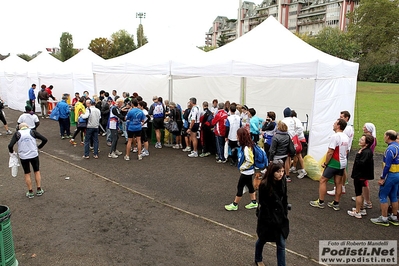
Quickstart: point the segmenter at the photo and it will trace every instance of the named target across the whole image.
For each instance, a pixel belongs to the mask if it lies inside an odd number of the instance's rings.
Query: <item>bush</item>
[[[365,81],[374,82],[395,83],[399,83],[399,64],[392,65],[388,64],[383,64],[385,65],[378,65],[370,66],[370,67],[359,72],[359,79]]]

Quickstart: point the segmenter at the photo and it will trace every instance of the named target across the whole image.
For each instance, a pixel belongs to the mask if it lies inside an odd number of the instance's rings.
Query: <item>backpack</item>
[[[255,168],[262,169],[266,168],[268,165],[268,159],[265,151],[260,147],[256,144],[253,146],[254,160],[254,164]]]

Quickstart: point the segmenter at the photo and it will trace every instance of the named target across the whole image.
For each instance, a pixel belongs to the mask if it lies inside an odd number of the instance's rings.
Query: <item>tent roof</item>
[[[69,59],[64,62],[63,63],[65,68],[70,72],[86,74],[91,74],[92,76],[92,64],[95,63],[103,63],[105,60],[90,50],[88,49],[83,49],[75,55]]]
[[[28,71],[27,70],[28,64],[29,63],[15,54],[10,54],[6,59],[2,60],[0,66],[0,70],[7,72],[18,72],[20,73]]]
[[[170,69],[171,61],[179,61],[184,60],[187,58],[200,58],[206,53],[193,45],[186,45],[182,43],[171,43],[155,42],[153,43],[149,43],[129,53],[112,59],[106,60],[104,64],[93,64],[93,72],[98,73],[122,73],[141,74],[162,75],[166,75],[170,74]]]
[[[62,62],[51,55],[46,51],[42,51],[39,55],[30,61],[29,60],[28,65],[29,73],[61,73],[65,72]]]
[[[318,50],[300,39],[279,23],[273,16],[269,16],[265,21],[251,31],[230,43],[223,46],[208,53],[198,61],[186,60],[186,64],[176,68],[172,68],[172,75],[189,75],[195,71],[190,70],[190,66],[194,67],[197,72],[196,75],[209,76],[241,76],[291,78],[289,77],[302,78],[315,78],[350,77],[357,76],[358,64],[340,59]]]

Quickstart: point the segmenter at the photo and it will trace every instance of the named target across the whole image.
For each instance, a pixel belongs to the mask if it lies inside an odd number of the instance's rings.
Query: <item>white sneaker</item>
[[[125,155],[124,158],[124,160],[129,161],[130,159],[130,157]]]
[[[119,156],[120,155],[124,154],[123,153],[117,150],[114,152],[114,153]]]
[[[360,209],[359,215],[360,213],[362,216],[367,215],[367,211],[364,209]],[[352,208],[352,211],[355,212],[356,212],[356,208]]]
[[[179,149],[182,149],[182,144],[179,144]]]
[[[138,154],[138,160],[142,160],[143,158],[144,157],[140,154],[139,156]]]
[[[119,157],[117,156],[119,155],[117,155],[113,152],[110,154],[108,154],[109,159],[110,158],[114,158],[114,159]]]
[[[335,186],[333,190],[327,191],[327,194],[331,196],[335,196],[335,192],[336,188]],[[342,191],[341,195],[344,194],[346,194],[346,191],[345,186],[342,186]]]
[[[6,135],[11,135],[12,133],[12,131],[11,130],[7,130]]]
[[[362,215],[361,214],[356,212],[356,207],[354,210],[350,211],[349,210],[347,211],[348,215],[352,216],[356,218],[361,219],[362,217]]]
[[[179,144],[176,144],[175,146],[174,144],[172,148],[175,149],[179,149],[180,148]]]
[[[198,152],[193,151],[192,153],[188,154],[188,157],[193,158],[199,157],[198,156]]]
[[[149,152],[146,150],[144,150],[141,155],[144,157],[145,156],[149,156]]]
[[[191,151],[191,147],[188,147],[187,145],[187,147],[182,150],[182,151],[186,152],[190,152]]]
[[[300,179],[304,178],[307,174],[307,172],[303,169],[299,169],[301,170],[296,171],[300,174],[296,177],[299,179]]]
[[[289,172],[293,173],[297,173],[296,166],[295,168],[294,166],[290,168],[289,171]]]
[[[133,152],[136,153],[138,152],[138,150],[136,146],[134,149],[133,147]]]

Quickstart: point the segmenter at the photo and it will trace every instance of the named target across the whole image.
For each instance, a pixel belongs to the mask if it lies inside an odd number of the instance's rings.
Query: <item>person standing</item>
[[[277,125],[275,121],[276,116],[275,112],[271,111],[270,111],[268,112],[267,113],[266,122],[263,124],[262,129],[264,141],[264,149],[266,153],[268,158],[270,157],[270,152],[269,152],[271,145],[273,136],[275,135],[277,129]]]
[[[44,118],[48,118],[48,104],[49,96],[46,90],[46,85],[41,85],[41,89],[38,93],[38,103],[40,104],[41,112],[41,117]]]
[[[4,125],[4,129],[5,127],[6,133],[7,135],[11,135],[12,134],[11,130],[9,130],[7,122],[5,118],[4,111],[4,102],[1,98],[0,96],[0,122],[1,120]],[[3,134],[1,133],[0,133],[1,136]]]
[[[30,129],[35,130],[40,124],[39,118],[38,118],[36,114],[32,112],[31,106],[27,105],[26,107],[25,105],[25,112],[22,114],[20,116],[17,121],[18,125],[24,123],[26,123]]]
[[[155,133],[156,137],[156,141],[155,148],[162,148],[161,139],[161,130],[164,129],[164,125],[165,111],[163,104],[159,101],[157,96],[153,96],[153,103],[150,107],[149,113],[153,118],[153,126]]]
[[[68,104],[67,103],[68,96],[63,96],[61,101],[57,104],[57,106],[59,110],[59,116],[58,123],[59,121],[61,139],[70,138],[72,138],[70,131],[70,109]]]
[[[29,100],[29,102],[32,108],[32,110],[35,114],[35,102],[36,98],[34,90],[36,89],[36,84],[32,84],[30,89],[29,90],[28,94]]]
[[[255,245],[255,264],[259,266],[264,266],[262,253],[266,242],[275,242],[277,249],[277,266],[286,266],[285,249],[285,242],[289,234],[288,206],[287,187],[286,179],[284,177],[285,168],[283,162],[271,162],[266,173],[260,184],[258,192],[259,196],[259,206],[257,210],[257,231],[258,239]]]
[[[123,155],[121,154],[123,153],[117,150],[117,145],[119,136],[118,135],[119,123],[125,119],[124,115],[121,114],[121,109],[124,103],[123,99],[119,98],[118,100],[117,98],[116,105],[111,106],[108,122],[107,127],[110,131],[111,143],[110,153],[108,155],[109,158],[118,158],[119,155]]]
[[[226,126],[225,126],[228,115],[226,111],[224,109],[224,103],[220,102],[219,104],[218,102],[218,111],[212,120],[211,124],[214,128],[214,133],[216,142],[217,158],[217,163],[224,163],[228,160],[225,157],[224,153],[225,139],[225,134]]]
[[[233,166],[237,164],[237,159],[238,159],[237,155],[238,151],[237,152],[238,144],[237,133],[238,129],[242,127],[242,125],[241,120],[239,115],[235,114],[236,110],[236,105],[231,103],[230,108],[230,113],[226,120],[225,125],[225,142],[226,140],[231,151],[231,158],[230,165]]]
[[[95,107],[95,102],[91,101],[93,100],[88,99],[87,101],[86,99],[86,104],[87,108],[84,114],[81,114],[80,117],[84,119],[88,119],[85,138],[84,145],[84,154],[83,158],[88,159],[89,159],[90,143],[92,140],[93,144],[93,158],[98,159],[99,142],[98,137],[99,129],[99,125],[101,114],[100,110],[99,109]]]
[[[251,137],[256,144],[258,144],[260,137],[259,138],[261,128],[262,128],[264,121],[263,119],[257,116],[256,115],[256,111],[254,108],[250,108],[248,111],[250,120],[249,121],[250,127],[250,131]]]
[[[380,185],[379,192],[379,198],[380,202],[381,214],[378,218],[374,218],[370,219],[371,222],[378,225],[389,226],[389,222],[390,223],[397,226],[399,222],[397,218],[394,214],[396,214],[398,210],[398,199],[399,175],[399,145],[396,141],[397,137],[397,133],[393,130],[387,130],[384,135],[384,141],[388,146],[384,153],[383,160],[383,170],[382,174],[378,183]],[[392,214],[388,217],[388,196],[392,206]]]
[[[198,157],[198,138],[197,140],[198,133],[200,129],[199,124],[200,126],[200,112],[199,108],[196,104],[197,99],[193,97],[189,99],[190,103],[191,111],[189,115],[189,127],[187,131],[188,135],[189,134],[193,149],[189,155],[187,156],[193,158]]]
[[[126,117],[128,137],[128,142],[126,146],[126,154],[124,157],[125,160],[130,160],[130,152],[132,144],[133,138],[136,138],[138,156],[138,160],[142,160],[143,156],[141,155],[142,151],[141,135],[142,127],[146,119],[146,117],[141,109],[138,108],[138,101],[134,98],[132,101],[133,108],[129,111]]]
[[[26,123],[21,123],[19,126],[19,131],[15,132],[8,146],[9,152],[10,154],[14,153],[13,147],[18,142],[18,153],[24,173],[25,178],[25,182],[28,188],[28,193],[27,191],[26,196],[30,199],[34,197],[34,194],[32,186],[30,165],[32,165],[35,177],[36,187],[37,185],[36,196],[43,196],[44,191],[41,187],[41,176],[39,166],[39,156],[38,149],[40,149],[47,143],[47,139],[35,130],[31,130]],[[38,147],[36,143],[36,139],[42,140]]]
[[[347,126],[346,126],[344,131],[343,132],[347,135],[349,139],[348,144],[348,149],[347,160],[350,152],[353,140],[354,132],[353,126],[348,123],[350,119],[351,116],[349,112],[347,111],[341,111],[340,115],[340,119],[344,119],[347,123]],[[343,175],[342,190],[342,194],[346,194],[346,190],[345,185],[347,182],[347,170],[345,167]],[[334,197],[336,188],[334,186],[334,189],[330,191],[327,191],[327,194]]]
[[[336,190],[334,201],[328,203],[328,207],[332,208],[336,211],[340,210],[339,203],[341,195],[344,170],[347,165],[347,155],[349,147],[348,146],[349,139],[347,135],[343,132],[347,124],[345,120],[340,118],[333,125],[333,129],[336,133],[331,136],[325,161],[322,166],[324,170],[319,182],[319,198],[314,201],[310,201],[310,206],[318,208],[325,208],[324,200],[326,193],[326,185],[329,179],[334,177],[334,181]]]
[[[241,149],[238,155],[238,161],[237,166],[240,171],[240,175],[237,187],[237,192],[235,197],[233,203],[224,206],[227,211],[238,211],[238,205],[242,197],[244,187],[247,186],[250,196],[251,202],[244,207],[247,209],[253,209],[258,207],[258,203],[256,201],[256,197],[255,190],[253,186],[252,177],[255,172],[254,161],[254,157],[253,146],[255,145],[252,140],[249,132],[245,128],[240,128],[237,132],[237,136]],[[218,114],[223,111],[226,112],[222,109],[218,109]],[[219,105],[220,108],[220,102]]]
[[[362,192],[365,186],[367,181],[374,179],[374,167],[373,152],[370,148],[374,141],[374,136],[364,134],[359,140],[359,145],[361,148],[357,153],[355,159],[352,169],[352,174],[351,176],[354,182],[355,193],[356,197],[356,207],[351,210],[347,211],[348,215],[352,216],[356,218],[362,218],[362,215],[368,214],[364,208],[364,200]]]
[[[70,143],[74,146],[78,144],[74,141],[79,132],[80,133],[81,139],[81,146],[85,145],[84,144],[84,134],[86,130],[87,124],[87,122],[85,126],[81,126],[78,121],[81,114],[84,114],[86,109],[85,108],[84,104],[85,100],[85,97],[81,97],[77,103],[75,103],[74,112],[75,116],[75,120],[77,127],[71,139],[70,138]]]

